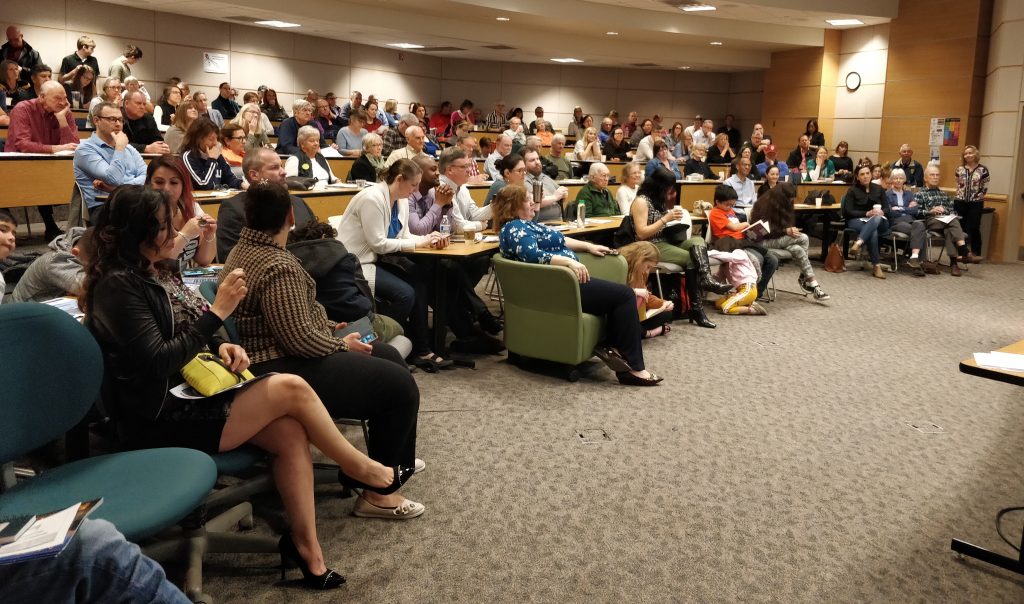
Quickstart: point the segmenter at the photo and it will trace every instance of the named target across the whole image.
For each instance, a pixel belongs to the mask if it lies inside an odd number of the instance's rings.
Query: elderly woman
[[[361,109],[355,109],[350,113],[348,125],[342,128],[337,132],[336,139],[336,143],[339,151],[343,156],[350,157],[356,157],[360,155],[362,151],[362,140],[369,133],[364,127],[368,120],[367,113]]]
[[[288,119],[288,115],[284,108],[279,104],[277,94],[274,89],[267,89],[264,93],[262,102],[260,105],[260,111],[273,121],[283,121]]]
[[[676,179],[683,179],[677,161],[671,157],[669,147],[664,140],[657,140],[653,145],[653,158],[646,162],[645,177],[653,173],[657,168],[662,167],[670,171],[675,175]]]
[[[692,146],[690,159],[687,160],[684,167],[684,173],[687,178],[692,174],[700,174],[704,180],[715,180],[715,176],[706,162],[707,145],[703,143],[697,143]]]
[[[374,133],[369,133],[362,138],[362,152],[353,164],[348,177],[349,181],[363,180],[370,183],[382,181],[382,174],[385,169],[386,160],[382,154],[384,144],[382,137]]]
[[[190,99],[181,102],[177,105],[174,119],[164,136],[164,140],[172,154],[180,153],[182,142],[189,128],[199,117],[199,112],[195,102]]]
[[[245,134],[241,127],[229,121],[221,130],[220,135],[221,135],[222,151],[223,156],[230,166],[235,167],[241,167],[246,152],[245,145]]]
[[[215,124],[207,119],[198,119],[189,126],[181,146],[182,158],[191,178],[194,190],[210,190],[219,188],[248,189],[248,182],[242,180],[233,173],[222,152],[222,146],[219,140],[219,130]]]
[[[298,99],[293,102],[293,116],[283,121],[280,125],[278,131],[278,143],[275,149],[279,155],[293,155],[299,152],[297,141],[297,135],[299,128],[312,122],[314,109],[313,105],[304,99]],[[324,139],[321,135],[320,147],[326,146]]]
[[[375,298],[379,300],[380,312],[400,322],[414,346],[409,361],[430,373],[453,366],[452,360],[442,358],[430,349],[428,322],[428,277],[411,259],[395,254],[416,249],[436,249],[446,246],[448,241],[436,232],[421,236],[411,234],[408,228],[408,196],[419,187],[422,170],[414,161],[400,158],[389,167],[382,182],[366,188],[354,196],[346,208],[338,228],[338,238],[352,254],[356,255]]]
[[[298,134],[298,141],[299,153],[288,158],[285,164],[286,177],[313,177],[318,183],[332,184],[339,181],[334,175],[328,162],[320,151],[319,142],[319,132],[316,128],[307,125],[300,128]]]
[[[387,125],[392,128],[396,127],[399,119],[400,119],[400,115],[397,111],[397,101],[394,99],[389,99],[385,102],[384,109],[384,114],[387,119]]]
[[[596,128],[591,126],[586,129],[582,138],[576,142],[574,149],[574,158],[578,161],[603,161],[603,155]]]
[[[643,167],[638,162],[632,162],[624,165],[622,183],[618,188],[616,192],[616,201],[619,207],[621,214],[628,215],[631,206],[636,196],[640,183],[644,180]]]
[[[662,379],[645,368],[641,339],[643,335],[636,307],[635,294],[627,285],[591,278],[585,265],[580,262],[575,252],[584,252],[602,257],[611,251],[607,247],[566,237],[556,230],[534,221],[537,206],[530,199],[523,185],[510,185],[502,190],[494,200],[494,226],[500,231],[499,240],[500,251],[503,257],[516,261],[565,267],[572,271],[578,281],[583,312],[606,317],[607,346],[598,353],[615,372],[620,384],[639,386],[656,386]]]
[[[268,128],[270,124],[269,119],[261,111],[258,105],[250,102],[243,105],[238,114],[231,122],[240,127],[245,135],[244,146],[246,150],[270,146],[268,132],[272,132],[272,127]]]
[[[170,86],[164,89],[161,102],[156,105],[153,110],[153,117],[157,124],[158,128],[161,132],[166,132],[171,125],[175,114],[177,105],[182,101],[182,94],[180,89],[176,86]]]
[[[87,117],[87,126],[91,128],[96,127],[92,122],[92,113],[95,106],[102,102],[108,102],[115,103],[119,108],[122,104],[121,92],[123,87],[120,81],[116,78],[108,78],[104,83],[102,90],[99,95],[93,98],[89,104],[89,113]]]
[[[920,251],[924,248],[926,241],[926,229],[924,220],[918,220],[921,212],[920,204],[915,200],[913,191],[905,186],[907,179],[905,171],[899,167],[891,169],[890,178],[890,186],[885,191],[885,198],[888,205],[887,217],[892,231],[903,233],[909,237],[908,246],[910,250],[908,265],[912,268],[914,276],[922,277],[926,275],[920,259]]]
[[[141,91],[145,97],[147,112],[153,113],[155,109],[152,102],[150,93],[148,91],[139,79],[134,76],[127,76],[124,81],[124,90],[122,93],[122,99],[127,99],[127,95],[137,91]]]

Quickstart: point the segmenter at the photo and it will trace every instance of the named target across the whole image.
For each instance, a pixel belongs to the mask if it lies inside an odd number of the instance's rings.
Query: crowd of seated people
[[[721,295],[717,307],[727,314],[766,315],[762,301],[783,249],[795,261],[800,288],[821,302],[828,299],[808,255],[809,237],[796,218],[794,183],[850,181],[840,206],[854,254],[867,250],[874,276],[882,279],[880,239],[891,230],[907,235],[908,264],[916,277],[939,272],[928,252],[928,233],[942,235],[955,277],[980,256],[980,215],[989,176],[976,147],[965,147],[954,196],[939,189],[939,166],[916,162],[907,144],[894,164],[854,163],[844,140],[831,151],[813,119],[788,153],[757,124],[744,142],[730,114],[722,127],[698,116],[689,127],[630,112],[621,124],[615,110],[596,120],[577,105],[566,129],[554,127],[539,106],[527,126],[521,109],[499,100],[485,117],[468,98],[456,108],[446,100],[433,115],[418,101],[401,114],[397,102],[353,91],[340,106],[336,94],[309,90],[286,110],[270,86],[243,93],[223,81],[213,102],[175,77],[155,100],[131,71],[143,52],[131,45],[102,78],[91,55],[96,43],[84,36],[55,77],[41,59],[30,65],[6,59],[0,66],[0,125],[10,124],[7,151],[74,152],[73,171],[83,197],[85,225],[63,234],[43,208],[50,249],[23,276],[11,297],[16,302],[79,294],[92,331],[123,380],[112,394],[140,439],[218,452],[250,443],[269,452],[293,529],[282,538],[282,555],[300,566],[311,588],[341,584],[322,558],[316,530],[307,452],[311,442],[343,467],[342,482],[364,486],[355,515],[403,520],[421,515],[426,507],[395,492],[423,462],[414,458],[419,392],[407,366],[433,373],[455,367],[446,350],[435,350],[429,333],[435,271],[442,271],[454,294],[442,320],[455,336],[450,351],[471,354],[500,354],[504,326],[475,291],[491,261],[422,263],[402,253],[449,246],[443,223],[457,233],[495,229],[502,257],[518,261],[568,267],[578,280],[584,310],[607,317],[608,336],[598,353],[624,385],[655,386],[663,379],[646,368],[642,339],[670,333],[673,310],[704,328],[716,327],[703,310],[707,294]],[[201,411],[158,390],[196,351],[217,352],[231,366],[270,376],[217,401],[216,412]],[[566,236],[542,223],[573,217],[578,206],[590,217],[630,216],[636,242],[622,248],[629,264],[628,284],[592,280],[578,254],[606,255],[611,248]],[[350,201],[336,225],[318,219],[304,200],[287,192],[289,176],[329,184],[338,180],[327,157],[340,155],[354,160],[347,178],[367,186]],[[708,239],[693,235],[689,214],[678,205],[680,179],[717,181]],[[217,297],[209,304],[182,287],[181,268],[224,263]],[[684,293],[675,304],[652,295],[646,286],[659,261],[680,266]],[[338,416],[371,420],[369,455],[359,454],[332,426]],[[379,339],[369,344],[337,333],[340,322],[370,316]],[[243,191],[223,201],[216,219],[194,200],[193,191],[217,188]],[[0,259],[14,249],[14,217],[0,210]],[[71,107],[87,108],[92,137],[80,142]],[[229,316],[237,321],[241,342],[225,342],[216,331]],[[386,343],[395,334],[406,334],[413,345],[407,356]],[[484,152],[473,128],[493,132],[494,152]],[[587,180],[572,199],[564,182],[575,173]],[[484,207],[472,200],[469,185],[489,186]],[[762,219],[770,234],[753,240],[745,230]],[[625,161],[617,182],[609,168]],[[653,309],[666,310],[655,322],[646,319]]]

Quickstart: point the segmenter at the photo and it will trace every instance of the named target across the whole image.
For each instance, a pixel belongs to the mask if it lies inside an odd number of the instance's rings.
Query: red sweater
[[[7,141],[5,151],[28,153],[52,153],[52,146],[79,142],[78,130],[72,112],[67,115],[68,126],[62,128],[54,114],[46,111],[42,103],[42,99],[37,98],[19,103],[11,110]]]

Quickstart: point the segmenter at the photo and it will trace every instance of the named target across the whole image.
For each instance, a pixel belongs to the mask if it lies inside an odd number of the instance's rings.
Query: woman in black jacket
[[[851,245],[849,250],[852,255],[857,255],[863,245],[867,243],[870,259],[873,266],[873,276],[880,279],[885,279],[885,275],[880,266],[879,232],[884,236],[890,231],[886,216],[888,212],[888,202],[881,186],[871,182],[871,167],[862,164],[855,172],[855,182],[843,197],[841,203],[843,215],[847,222],[847,230],[858,231],[857,240]]]
[[[627,162],[631,160],[633,155],[632,148],[629,141],[625,140],[624,132],[621,126],[615,126],[604,146],[603,152],[606,157],[606,161],[620,161]]]
[[[362,143],[363,151],[353,164],[348,177],[348,182],[354,182],[358,180],[362,180],[372,184],[383,180],[385,159],[382,155],[383,147],[383,139],[375,133],[368,133],[363,138]]]
[[[104,396],[121,423],[122,433],[131,434],[136,445],[191,447],[211,453],[229,451],[248,442],[271,453],[274,477],[293,528],[279,543],[282,560],[299,565],[307,586],[318,589],[339,587],[345,580],[325,565],[316,533],[310,442],[343,467],[339,478],[351,484],[355,476],[374,490],[395,490],[408,478],[409,472],[375,463],[346,441],[311,388],[297,376],[277,374],[198,401],[176,398],[168,389],[182,381],[179,369],[207,348],[235,371],[243,371],[249,364],[245,350],[224,340],[216,333],[246,293],[245,276],[239,270],[225,277],[211,306],[160,269],[162,262],[174,259],[176,233],[170,222],[170,202],[162,192],[135,185],[117,188],[98,216],[92,236],[96,251],[88,265],[80,303],[88,325],[104,353],[106,370]]]

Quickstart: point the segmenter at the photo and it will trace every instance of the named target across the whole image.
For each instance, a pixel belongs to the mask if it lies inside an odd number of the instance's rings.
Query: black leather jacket
[[[180,369],[207,345],[214,353],[225,340],[215,332],[223,325],[221,319],[211,311],[206,312],[179,335],[175,337],[170,299],[165,289],[150,276],[126,269],[111,272],[94,286],[93,301],[85,323],[100,345],[105,361],[103,396],[105,405],[114,417],[120,420],[153,421],[159,416],[170,388],[180,383]]]

